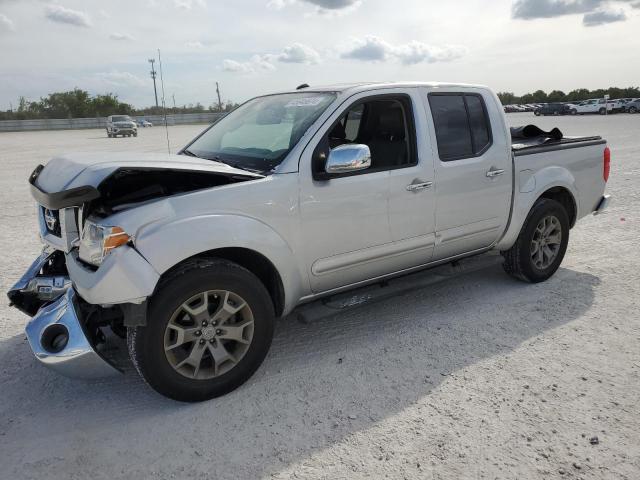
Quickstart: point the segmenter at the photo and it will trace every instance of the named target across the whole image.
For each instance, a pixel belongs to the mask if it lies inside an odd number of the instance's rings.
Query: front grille
[[[50,210],[44,207],[41,207],[45,225],[47,232],[57,237],[61,237],[61,228],[60,215],[59,210]]]

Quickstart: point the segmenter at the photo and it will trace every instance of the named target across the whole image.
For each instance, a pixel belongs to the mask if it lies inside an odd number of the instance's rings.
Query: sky
[[[521,94],[535,90],[618,87],[640,86],[640,0],[345,0],[136,0],[83,1],[75,0],[0,0],[0,110],[16,107],[20,95],[34,101],[51,92],[81,88],[93,94],[112,92],[138,108],[154,104],[153,88],[148,60],[162,54],[164,85],[167,105],[198,103],[208,106],[215,101],[217,81],[224,101],[241,102],[256,95],[292,88],[302,83],[320,85],[358,81],[441,81],[485,84],[496,90]]]

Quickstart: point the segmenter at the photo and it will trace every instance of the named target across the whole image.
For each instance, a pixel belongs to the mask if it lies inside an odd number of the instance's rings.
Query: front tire
[[[127,338],[128,348],[133,363],[138,371],[150,386],[163,395],[179,401],[192,402],[203,401],[228,393],[246,382],[262,363],[271,345],[275,320],[274,307],[266,288],[256,276],[237,264],[221,259],[193,259],[182,264],[164,278],[150,301],[146,327],[129,327]]]
[[[557,271],[564,257],[568,245],[570,224],[568,215],[564,206],[555,200],[545,198],[541,198],[534,204],[514,245],[508,250],[500,252],[504,258],[503,267],[506,273],[520,280],[535,283],[545,281]]]
[[[604,108],[600,108],[598,112],[601,115],[605,115],[606,113],[606,109]]]
[[[628,113],[635,114],[637,112],[637,108],[635,107],[631,107],[628,109]]]

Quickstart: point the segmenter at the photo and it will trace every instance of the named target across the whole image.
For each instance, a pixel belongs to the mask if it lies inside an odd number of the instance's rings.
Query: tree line
[[[130,104],[120,101],[117,95],[112,93],[93,95],[82,89],[76,88],[70,91],[52,93],[35,101],[30,101],[23,97],[19,98],[17,109],[0,112],[0,120],[51,119],[84,118],[106,117],[115,114],[138,115],[161,115],[164,111],[162,107],[152,107],[137,109]],[[186,105],[179,107],[165,108],[168,114],[229,111],[238,106],[230,101],[220,107],[216,102],[207,108],[199,103]]]
[[[544,90],[539,90],[519,96],[511,92],[498,92],[497,94],[503,105],[518,104],[522,104],[564,102],[573,102],[597,98],[603,98],[608,94],[611,99],[622,98],[640,98],[640,87],[619,88],[615,87],[604,89],[591,90],[584,88],[576,89],[566,93],[560,90],[554,90],[547,94]]]

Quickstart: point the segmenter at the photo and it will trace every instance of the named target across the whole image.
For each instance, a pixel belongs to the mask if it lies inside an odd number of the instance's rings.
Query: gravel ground
[[[480,478],[533,478],[640,479],[640,321],[637,310],[640,305],[640,188],[640,115],[533,118],[533,114],[510,114],[512,124],[537,123],[544,127],[558,126],[568,134],[601,134],[609,140],[612,151],[612,176],[607,189],[615,198],[605,216],[584,218],[572,232],[567,256],[558,274],[543,284],[529,285],[511,280],[495,264],[412,291],[305,324],[289,317],[278,324],[273,347],[264,365],[246,385],[222,398],[201,404],[185,405],[162,398],[146,387],[130,366],[121,378],[89,383],[63,378],[36,363],[22,330],[27,318],[4,302],[0,308],[0,477],[13,479],[248,478],[408,478],[445,479]],[[0,205],[1,290],[6,291],[39,252],[34,209],[25,180],[35,166],[62,151],[163,151],[167,144],[163,128],[141,129],[138,138],[106,139],[103,131],[1,133]],[[173,146],[181,145],[201,130],[202,126],[170,127]]]

